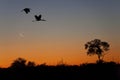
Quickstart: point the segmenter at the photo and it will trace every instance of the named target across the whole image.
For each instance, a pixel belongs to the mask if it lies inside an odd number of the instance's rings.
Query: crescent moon
[[[19,33],[19,36],[23,38],[24,36],[25,38],[24,34],[25,33]]]

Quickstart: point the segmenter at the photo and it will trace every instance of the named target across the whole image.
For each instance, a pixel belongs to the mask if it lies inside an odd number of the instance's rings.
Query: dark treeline
[[[0,80],[120,80],[120,64],[118,64],[114,62],[104,62],[89,63],[78,65],[68,65],[62,64],[54,66],[50,66],[45,64],[35,65],[34,62],[30,62],[30,60],[27,64],[25,59],[20,58],[16,60],[11,64],[11,66],[7,68],[0,68]]]

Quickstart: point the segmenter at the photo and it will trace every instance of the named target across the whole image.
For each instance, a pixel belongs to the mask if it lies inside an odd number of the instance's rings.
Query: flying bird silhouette
[[[29,13],[31,9],[29,8],[25,8],[21,11],[24,11],[27,15]]]
[[[34,15],[36,21],[47,21],[44,19],[42,19],[42,15],[41,14],[39,15]]]

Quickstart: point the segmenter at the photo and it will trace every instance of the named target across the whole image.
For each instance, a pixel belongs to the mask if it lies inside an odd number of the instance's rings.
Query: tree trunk
[[[98,63],[103,63],[104,62],[102,58],[101,60],[102,55],[98,55]]]
[[[100,63],[101,58],[100,60],[100,55],[98,55],[98,60]]]

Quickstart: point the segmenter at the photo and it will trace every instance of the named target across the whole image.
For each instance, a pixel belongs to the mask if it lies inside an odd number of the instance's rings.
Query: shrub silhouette
[[[35,67],[36,65],[34,62],[30,61],[28,61],[27,66],[28,67]]]
[[[85,49],[87,49],[87,53],[88,55],[92,55],[96,54],[98,57],[98,62],[102,62],[103,60],[104,53],[103,55],[104,52],[109,50],[110,45],[106,42],[104,42],[99,39],[95,39],[91,41],[90,41],[85,44]]]
[[[11,67],[5,68],[0,68],[0,80],[105,80],[103,79],[110,80],[120,80],[120,76],[119,78],[120,72],[120,64],[116,64],[115,62],[105,62],[100,64],[94,63],[86,63],[79,66],[77,65],[71,65],[57,66],[53,66],[47,65],[44,63],[40,65],[35,66],[34,64],[36,63],[30,61],[29,60],[27,64],[26,61],[26,60],[22,58],[17,58],[11,65]]]
[[[26,60],[23,58],[16,58],[18,59],[14,60],[10,67],[15,68],[24,68],[26,65]]]

